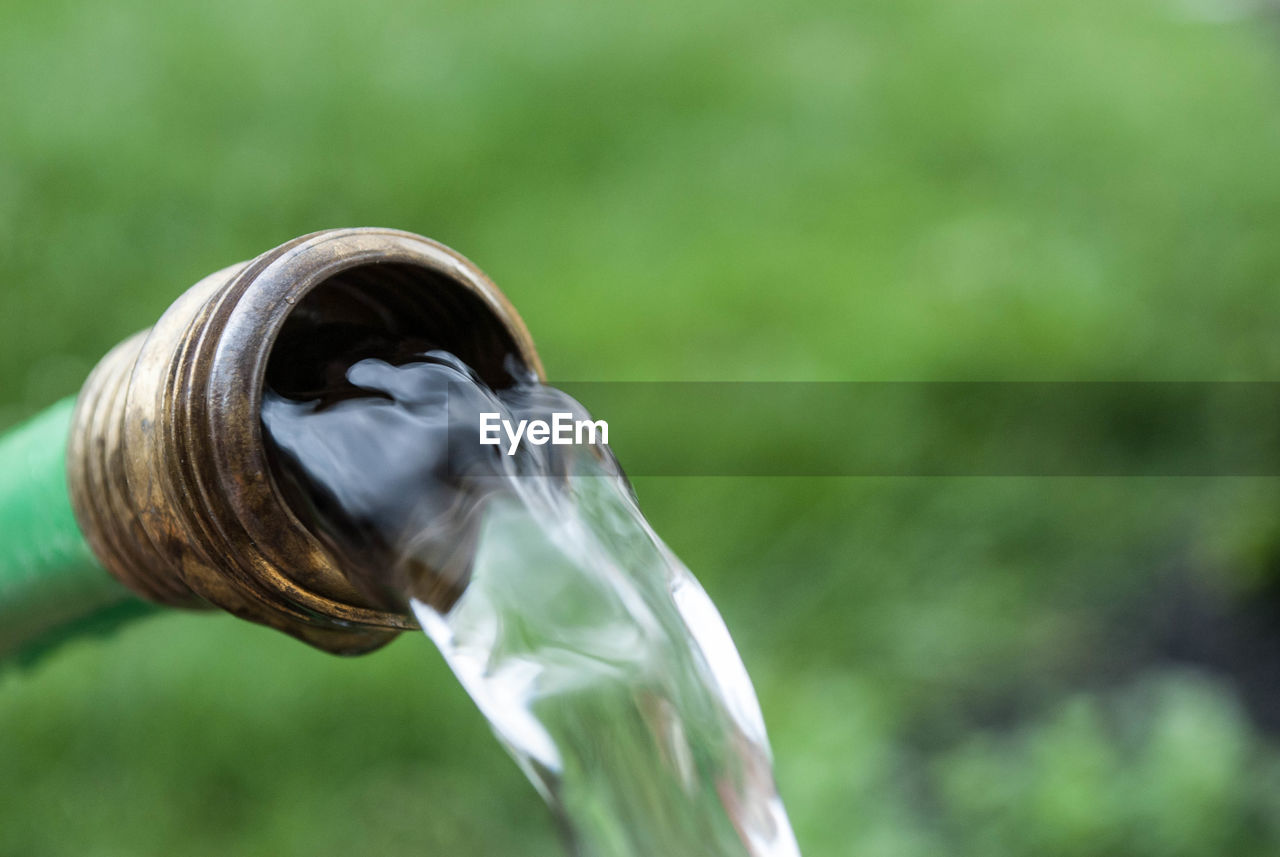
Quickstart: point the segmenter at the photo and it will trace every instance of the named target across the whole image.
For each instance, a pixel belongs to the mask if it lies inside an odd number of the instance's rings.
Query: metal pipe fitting
[[[427,341],[460,355],[485,379],[500,384],[512,354],[541,377],[543,370],[524,322],[501,292],[474,264],[452,250],[420,236],[394,229],[334,229],[307,235],[203,279],[178,299],[153,327],[123,342],[104,357],[83,386],[74,414],[68,456],[69,491],[76,520],[95,555],[114,576],[143,598],[173,607],[219,607],[248,620],[274,627],[329,652],[351,654],[370,651],[415,624],[410,616],[359,591],[321,539],[294,512],[273,475],[259,414],[269,371],[305,371],[315,339],[328,323],[363,326],[387,336]]]

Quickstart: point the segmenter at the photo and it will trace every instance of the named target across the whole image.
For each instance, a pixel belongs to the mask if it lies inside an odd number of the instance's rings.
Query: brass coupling
[[[416,623],[408,614],[378,603],[355,587],[322,540],[294,513],[272,474],[260,416],[269,363],[292,359],[276,351],[306,339],[306,330],[281,338],[286,328],[329,318],[357,322],[390,335],[429,341],[458,354],[485,379],[501,375],[507,355],[515,355],[541,377],[543,372],[530,335],[513,306],[479,268],[455,251],[421,236],[395,229],[333,229],[297,238],[246,262],[209,275],[185,292],[150,329],[125,340],[101,360],[79,393],[68,454],[69,489],[77,521],[93,551],[109,572],[142,597],[171,607],[218,607],[251,621],[273,627],[331,653],[353,654],[373,650]]]

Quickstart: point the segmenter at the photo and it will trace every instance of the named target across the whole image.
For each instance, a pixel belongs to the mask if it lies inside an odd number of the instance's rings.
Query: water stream
[[[277,477],[291,501],[346,563],[369,597],[399,609],[411,609],[497,735],[548,803],[573,857],[790,857],[799,853],[776,787],[764,724],[750,680],[720,615],[697,581],[649,527],[607,446],[524,445],[514,454],[478,443],[480,413],[497,413],[512,421],[564,412],[586,416],[579,404],[513,365],[511,384],[494,391],[449,353],[430,351],[392,361],[368,357],[355,360],[323,389],[270,391],[263,409],[264,425],[277,454]]]

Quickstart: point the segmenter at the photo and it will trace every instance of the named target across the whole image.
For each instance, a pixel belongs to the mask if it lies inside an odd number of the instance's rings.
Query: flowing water
[[[446,351],[353,360],[323,388],[270,390],[263,408],[264,425],[277,453],[276,476],[292,502],[347,565],[368,596],[393,608],[411,609],[499,737],[551,807],[570,854],[588,857],[782,857],[799,853],[775,786],[766,731],[751,683],[722,619],[698,582],[649,527],[607,446],[524,445],[514,454],[478,443],[480,413],[490,412],[514,421],[566,411],[586,417],[578,403],[509,363],[511,383],[495,391]]]

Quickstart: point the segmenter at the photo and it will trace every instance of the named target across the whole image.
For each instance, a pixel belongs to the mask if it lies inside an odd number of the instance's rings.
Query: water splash
[[[799,852],[776,788],[764,724],[750,680],[719,613],[695,578],[654,533],[639,510],[629,485],[606,448],[529,447],[512,457],[459,440],[477,438],[478,413],[492,410],[514,419],[582,408],[564,394],[525,375],[512,388],[492,391],[452,355],[434,351],[402,366],[365,358],[350,367],[342,394],[299,401],[272,393],[263,407],[264,426],[280,454],[281,477],[353,568],[373,596],[406,602],[499,737],[551,808],[573,857],[798,857]]]
[[[648,527],[621,480],[610,475],[576,476],[567,484],[526,477],[489,509],[468,588],[447,614],[414,600],[414,612],[503,742],[557,814],[574,854],[619,857],[626,855],[797,855],[798,851],[776,790],[763,720],[747,674],[721,618],[700,585]]]

